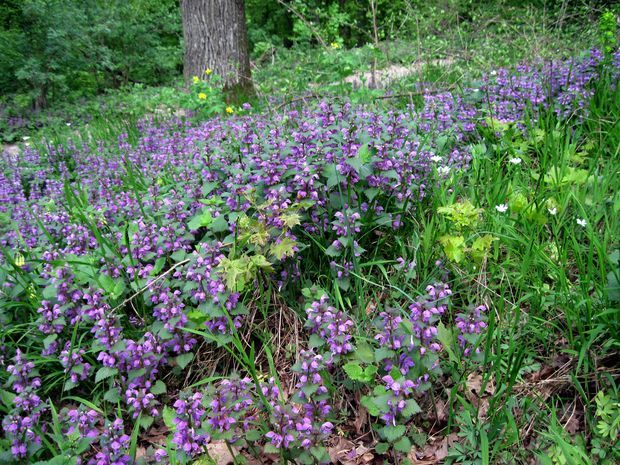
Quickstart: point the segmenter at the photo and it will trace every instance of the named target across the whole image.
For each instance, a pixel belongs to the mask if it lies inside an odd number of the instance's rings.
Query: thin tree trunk
[[[194,76],[204,77],[208,68],[223,79],[225,89],[233,100],[241,100],[254,92],[251,76],[247,32],[243,0],[182,0],[181,5],[185,46],[184,69],[184,79],[189,83]]]

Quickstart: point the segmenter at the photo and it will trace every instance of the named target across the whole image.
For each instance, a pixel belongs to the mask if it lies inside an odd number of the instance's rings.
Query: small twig
[[[322,95],[315,93],[311,93],[313,94],[308,94],[298,97],[292,99],[284,102],[274,108],[274,111],[277,111],[284,107],[296,102],[302,101],[305,103],[307,99],[315,99],[324,98],[326,99],[330,97]],[[335,96],[331,99],[339,99],[339,97]]]
[[[165,272],[149,282],[135,293],[126,299],[120,304],[113,308],[111,311],[113,313],[122,307],[131,302],[134,298],[138,296],[169,274],[176,268],[189,262],[191,259],[186,259],[177,263]]]
[[[445,88],[431,89],[424,89],[419,91],[394,94],[379,96],[374,97],[375,100],[396,98],[407,97],[411,98],[415,96],[428,95],[435,94],[443,92],[447,92],[455,89],[455,85],[451,85]]]
[[[327,47],[327,44],[310,22],[303,17],[299,12],[290,5],[286,3],[282,0],[277,0],[277,2],[284,6],[287,9],[296,16],[311,30],[313,34],[321,44],[323,47]]]

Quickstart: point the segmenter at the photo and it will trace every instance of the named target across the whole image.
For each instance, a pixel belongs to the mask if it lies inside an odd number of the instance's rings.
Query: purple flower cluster
[[[529,110],[537,111],[539,107],[552,108],[560,116],[567,117],[583,111],[593,93],[591,85],[598,77],[600,72],[600,66],[603,60],[603,54],[597,50],[591,50],[585,57],[570,59],[563,62],[547,62],[541,65],[520,65],[513,71],[504,68],[493,72],[485,77],[485,84],[481,90],[488,97],[489,111],[490,116],[502,122],[516,122],[521,121]]]
[[[129,465],[131,462],[131,458],[129,455],[130,436],[125,433],[123,420],[119,417],[112,421],[106,421],[104,428],[98,443],[98,452],[88,461],[88,465]]]
[[[10,375],[9,382],[14,393],[13,403],[15,407],[12,413],[4,417],[2,424],[3,429],[8,438],[12,440],[11,451],[16,458],[26,458],[29,446],[36,446],[41,444],[41,434],[35,431],[42,413],[46,410],[46,406],[36,392],[41,386],[41,381],[37,374],[34,363],[27,360],[18,348],[12,365],[8,365],[7,370]]]
[[[336,309],[330,305],[327,295],[323,295],[318,301],[314,301],[306,310],[307,316],[307,321],[306,326],[312,334],[317,334],[321,339],[327,343],[333,357],[334,356],[345,354],[353,350],[352,338],[353,334],[354,324],[351,318],[344,312]]]
[[[380,312],[376,327],[379,331],[375,338],[381,347],[387,349],[386,356],[383,360],[383,369],[389,374],[382,378],[389,394],[387,406],[381,417],[387,424],[395,424],[397,416],[405,409],[407,402],[414,392],[423,392],[428,386],[430,375],[438,372],[439,360],[437,353],[442,349],[437,339],[437,325],[447,309],[447,300],[452,292],[446,284],[436,284],[427,286],[425,295],[421,296],[409,306],[409,315],[403,314],[399,308],[387,308]]]
[[[297,446],[305,449],[322,444],[323,440],[330,434],[333,428],[333,424],[325,420],[331,411],[331,407],[327,401],[328,391],[324,384],[321,372],[327,369],[322,356],[310,351],[302,351],[300,355],[300,361],[293,369],[299,374],[299,380],[296,386],[297,391],[291,402],[285,404],[277,403],[273,406],[271,417],[272,428],[265,436],[275,448],[288,448]]]
[[[473,349],[476,354],[480,353],[480,347],[478,347],[478,342],[483,331],[487,327],[485,315],[487,310],[486,305],[481,305],[476,307],[468,313],[459,313],[456,318],[455,326],[459,329],[460,333],[457,337],[458,337],[459,344],[462,349],[465,356],[471,355]]]
[[[91,364],[83,360],[85,350],[81,348],[73,351],[69,340],[65,344],[64,350],[60,354],[60,361],[66,373],[70,374],[70,380],[75,386],[79,381],[83,381],[87,379],[91,370]]]

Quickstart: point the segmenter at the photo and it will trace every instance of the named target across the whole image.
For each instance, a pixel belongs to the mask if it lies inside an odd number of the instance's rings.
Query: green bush
[[[7,0],[0,8],[0,93],[11,98],[13,104],[39,110],[60,99],[66,101],[96,94],[107,88],[116,88],[131,82],[158,84],[168,82],[180,72],[182,54],[181,45],[181,23],[178,2],[174,0],[110,0]]]

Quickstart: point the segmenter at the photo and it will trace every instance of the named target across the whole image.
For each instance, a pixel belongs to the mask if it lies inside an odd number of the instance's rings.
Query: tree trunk
[[[244,7],[244,0],[181,0],[181,6],[184,38],[185,44],[184,71],[184,79],[189,83],[194,76],[205,78],[205,71],[209,69],[222,78],[225,90],[233,100],[239,101],[254,93],[251,77],[247,32]]]

